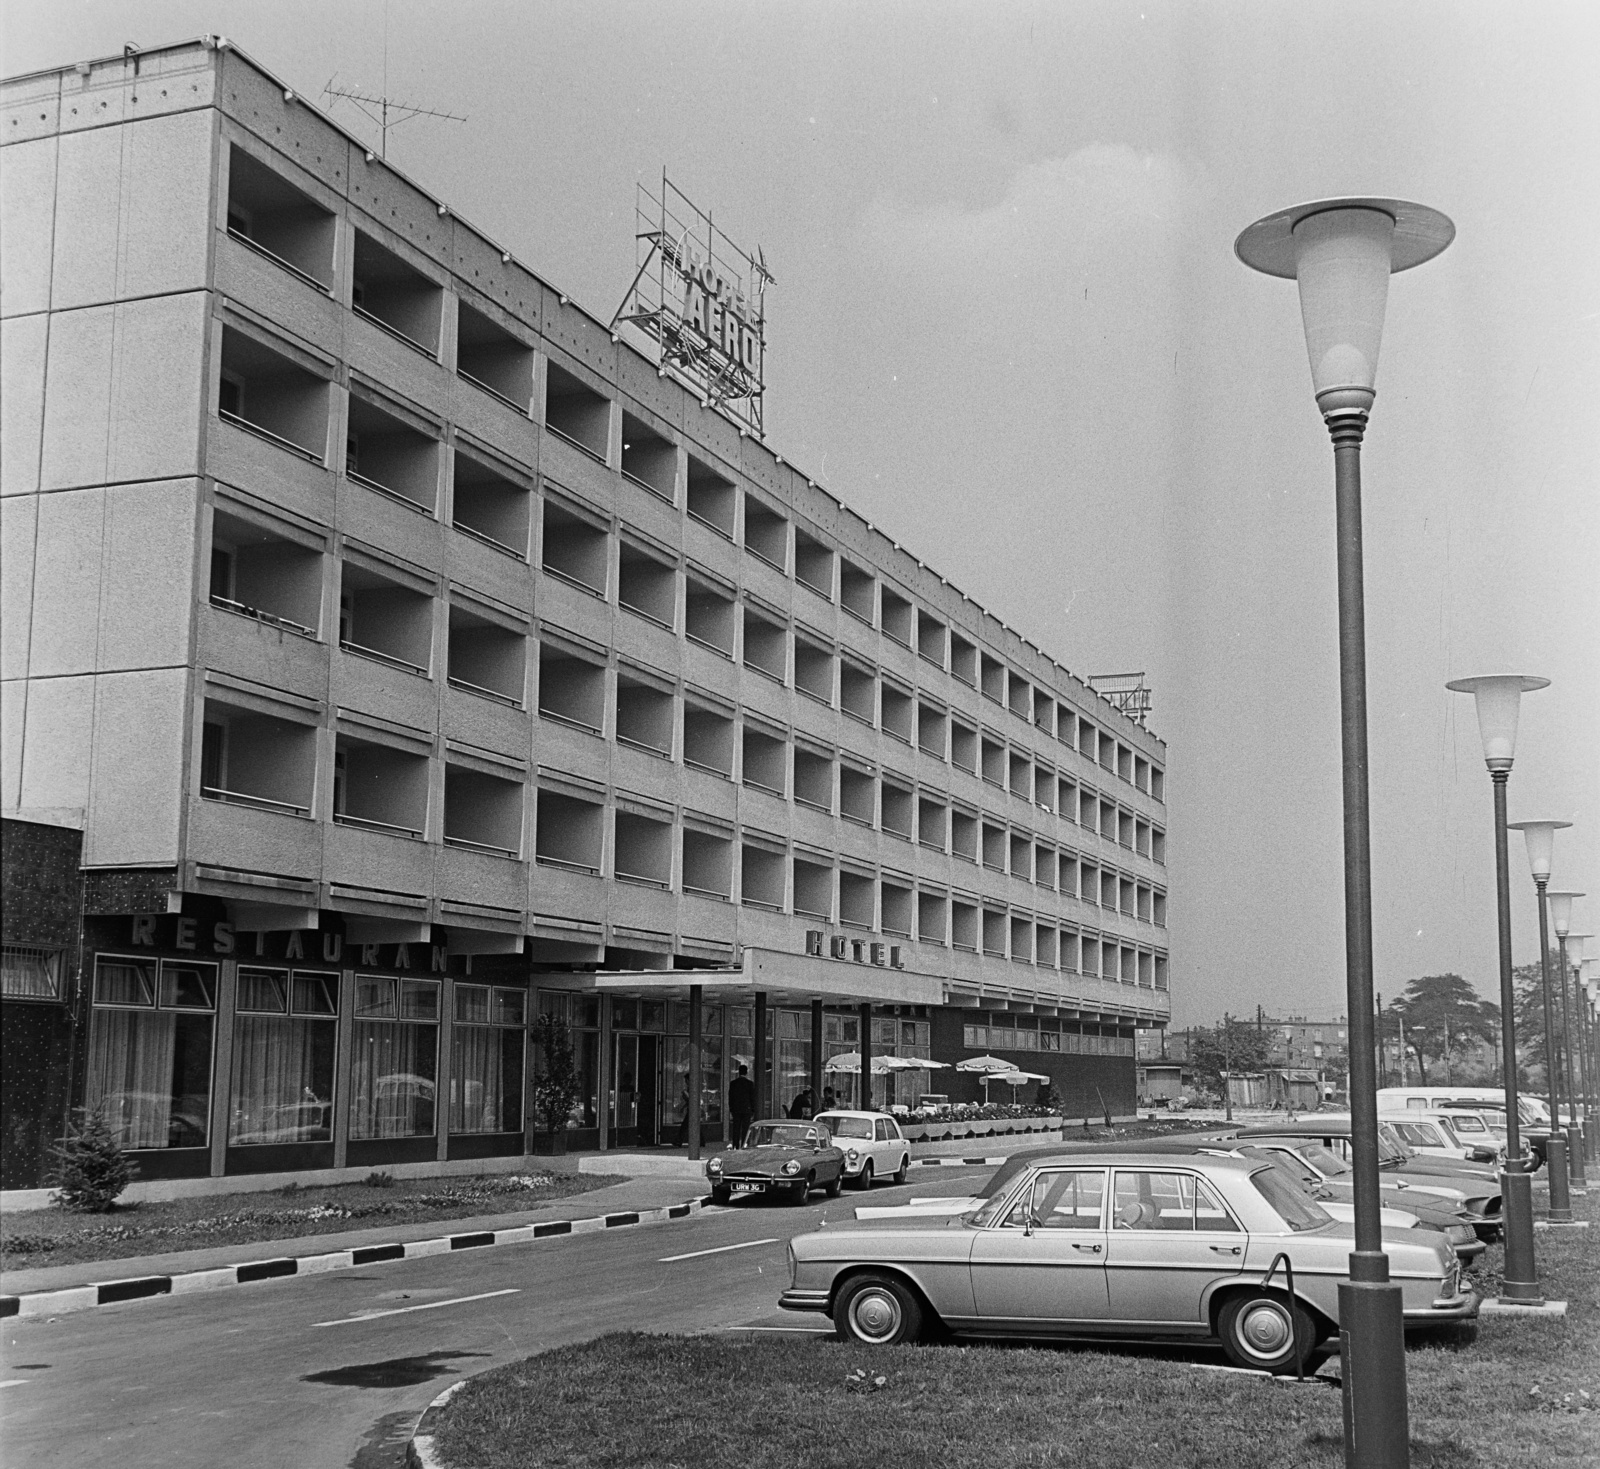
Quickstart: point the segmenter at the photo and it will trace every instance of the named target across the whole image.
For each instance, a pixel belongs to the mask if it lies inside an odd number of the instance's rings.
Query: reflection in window
[[[236,1145],[331,1142],[338,985],[338,974],[242,967],[238,970],[229,1143]]]
[[[525,991],[459,983],[455,987],[455,1022],[452,1033],[450,1132],[455,1133],[505,1133],[522,1131],[526,1004]]]
[[[1026,1227],[1030,1222],[1033,1228],[1078,1230],[1100,1230],[1104,1187],[1104,1173],[1096,1170],[1079,1172],[1052,1172],[1041,1174],[1024,1194],[1005,1221],[1006,1227]]]
[[[351,1073],[351,1138],[356,1139],[390,1138],[433,1135],[436,1130],[436,1096],[439,982],[357,975]]]
[[[1113,1220],[1115,1229],[1182,1231],[1238,1232],[1239,1228],[1212,1190],[1202,1181],[1191,1175],[1176,1173],[1118,1171],[1113,1204]]]
[[[86,1097],[88,1109],[100,1110],[125,1149],[162,1149],[206,1146],[209,1132],[210,1080],[217,964],[159,961],[153,958],[102,956],[96,962]]]

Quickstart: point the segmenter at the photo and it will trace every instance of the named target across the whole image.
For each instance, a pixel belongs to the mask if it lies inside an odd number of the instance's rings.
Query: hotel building
[[[530,1149],[534,1017],[553,1013],[571,1026],[583,1085],[567,1138],[575,1149],[676,1143],[686,1127],[692,1007],[702,1014],[700,1111],[707,1138],[721,1137],[729,1075],[751,1064],[770,1108],[785,1105],[831,1055],[860,1049],[945,1063],[878,1082],[877,1103],[982,1095],[954,1062],[990,1052],[1049,1078],[1069,1117],[1134,1110],[1134,1029],[1167,1019],[1164,744],[694,392],[226,42],[210,39],[14,79],[3,84],[4,687],[6,1187],[31,1187],[67,1104],[103,1107],[151,1179],[510,1166]]]

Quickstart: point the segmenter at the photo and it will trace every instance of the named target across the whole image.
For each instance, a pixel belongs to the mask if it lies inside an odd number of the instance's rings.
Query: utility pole
[[[1224,1068],[1223,1083],[1225,1110],[1225,1120],[1232,1122],[1233,1116],[1231,1094],[1231,1018],[1225,1011],[1224,1020]]]
[[[1402,1088],[1408,1086],[1407,1059],[1403,1016],[1397,1013],[1397,1021],[1399,1032],[1400,1055],[1399,1059],[1400,1069],[1400,1084]]]

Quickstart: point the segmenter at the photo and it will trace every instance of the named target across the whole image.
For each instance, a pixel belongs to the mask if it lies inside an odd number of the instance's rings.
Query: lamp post
[[[1537,894],[1542,992],[1545,1028],[1547,1085],[1552,1121],[1546,1156],[1550,1193],[1548,1214],[1552,1222],[1571,1221],[1569,1181],[1568,1144],[1561,1117],[1561,1060],[1554,1022],[1548,939],[1548,889],[1555,831],[1571,826],[1571,822],[1542,820],[1507,824],[1509,830],[1522,830],[1526,840],[1529,862]]]
[[[1511,931],[1508,840],[1506,816],[1507,789],[1513,762],[1521,694],[1548,687],[1550,680],[1535,676],[1489,675],[1452,681],[1446,685],[1450,691],[1473,694],[1485,760],[1493,786],[1499,971],[1502,1018],[1502,1072],[1507,1104],[1506,1164],[1501,1176],[1505,1252],[1502,1293],[1505,1300],[1531,1305],[1542,1304],[1543,1298],[1537,1280],[1533,1240],[1531,1179],[1523,1164],[1520,1134]]]
[[[1565,1007],[1567,982],[1571,983],[1573,1006],[1573,1021],[1568,1037],[1567,1048],[1576,1055],[1575,1094],[1581,1101],[1581,1140],[1576,1167],[1584,1167],[1593,1154],[1595,1133],[1593,1099],[1593,1078],[1586,1024],[1586,1004],[1581,979],[1586,943],[1593,935],[1569,931],[1565,936],[1569,971],[1563,974],[1563,1002]],[[1586,1184],[1580,1173],[1577,1178]]]
[[[1583,991],[1581,1007],[1586,1027],[1586,1053],[1590,1064],[1591,1100],[1600,1103],[1600,1039],[1600,958],[1585,958],[1580,969]],[[1591,1129],[1587,1136],[1592,1161],[1600,1162],[1600,1129]]]
[[[1403,1469],[1410,1463],[1401,1291],[1389,1278],[1380,1217],[1372,935],[1360,450],[1372,403],[1389,276],[1432,259],[1454,239],[1454,226],[1444,214],[1396,199],[1342,198],[1301,205],[1260,219],[1238,237],[1234,250],[1244,264],[1265,274],[1296,280],[1316,401],[1334,446],[1342,744],[1345,920],[1355,1231],[1349,1278],[1339,1285],[1345,1460],[1350,1469]]]
[[[1584,1124],[1579,1115],[1578,1104],[1579,1091],[1573,1055],[1570,1013],[1568,1002],[1567,946],[1571,922],[1571,907],[1574,900],[1585,895],[1579,891],[1549,891],[1547,895],[1552,925],[1557,933],[1561,1036],[1565,1068],[1564,1075],[1569,1111],[1568,1140],[1568,1161],[1571,1182],[1581,1188],[1585,1187],[1583,1156],[1584,1146]]]

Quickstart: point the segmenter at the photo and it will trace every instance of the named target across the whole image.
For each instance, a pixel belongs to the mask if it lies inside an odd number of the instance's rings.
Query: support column
[[[814,1111],[820,1111],[822,1106],[823,1076],[823,1039],[824,1021],[823,1000],[814,998],[811,1003],[811,1031],[808,1081],[812,1094]]]
[[[703,1047],[702,1014],[703,987],[692,983],[689,987],[689,1075],[687,1085],[686,1139],[689,1160],[699,1160],[701,1153],[701,1104]]]
[[[862,1110],[872,1110],[872,1008],[869,1002],[859,1005],[860,1054],[860,1072],[859,1105]]]
[[[765,991],[759,991],[754,994],[753,1078],[756,1089],[756,1119],[767,1118],[770,1114],[771,1092],[767,1066],[767,996]]]
[[[597,1146],[600,1151],[608,1150],[610,1143],[612,1060],[611,997],[603,994],[598,996],[600,1025],[597,1046]]]

